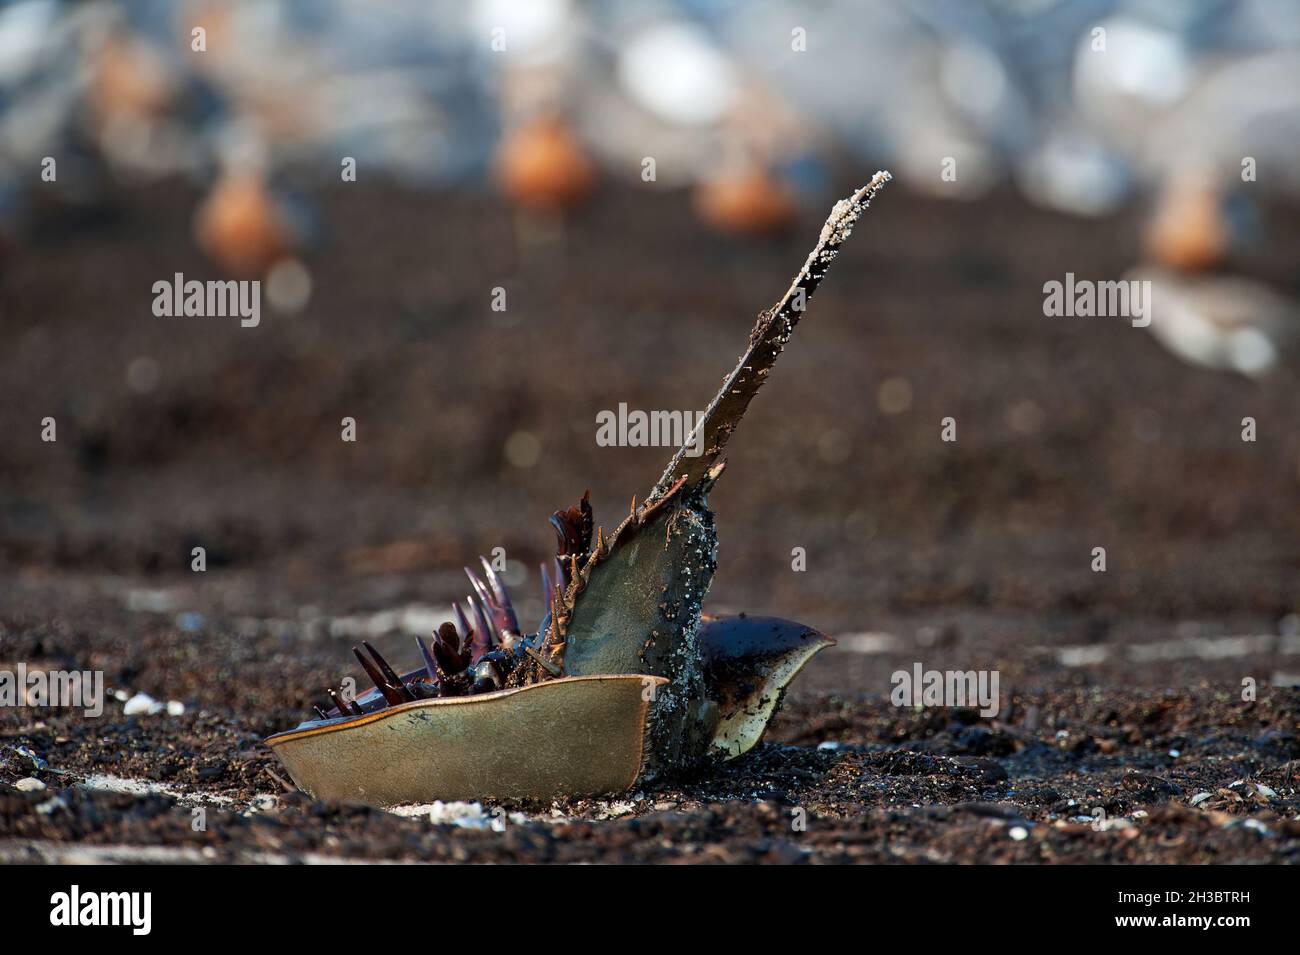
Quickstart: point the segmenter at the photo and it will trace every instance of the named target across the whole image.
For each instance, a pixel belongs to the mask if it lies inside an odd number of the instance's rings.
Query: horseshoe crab
[[[547,610],[535,634],[521,628],[507,589],[486,559],[482,577],[466,569],[474,592],[428,640],[415,638],[423,667],[400,675],[365,641],[353,651],[376,688],[350,700],[329,689],[330,707],[318,707],[316,718],[266,740],[298,786],[318,798],[385,804],[457,799],[586,796],[624,791],[712,758],[735,758],[758,743],[787,685],[812,656],[834,642],[809,627],[772,617],[706,617],[701,610],[716,564],[717,540],[707,496],[723,471],[722,450],[796,327],[806,304],[869,202],[891,177],[879,171],[869,183],[834,207],[811,254],[779,303],[759,315],[746,350],[699,422],[704,453],[689,454],[699,435],[688,436],[642,504],[633,498],[630,511],[610,535],[595,525],[588,496],[550,518],[559,543],[551,568],[541,567]]]

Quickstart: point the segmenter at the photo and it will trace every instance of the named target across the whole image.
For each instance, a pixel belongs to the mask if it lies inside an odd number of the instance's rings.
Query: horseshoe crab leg
[[[459,650],[463,644],[471,639],[474,629],[467,618],[459,603],[453,603],[453,609],[459,631],[459,639],[461,646],[453,647],[454,650]]]
[[[326,692],[330,700],[341,715],[346,716],[351,714],[352,710],[348,707],[347,703],[339,693],[334,688],[329,688]]]
[[[885,170],[876,173],[869,183],[835,205],[822,230],[819,240],[785,294],[777,304],[760,315],[750,337],[749,346],[708,407],[703,419],[674,456],[650,495],[651,500],[661,497],[678,479],[685,478],[688,486],[694,487],[709,475],[748,406],[764,382],[803,314],[807,304],[857,221],[875,196],[892,177]],[[697,457],[688,457],[687,452],[694,445],[697,431],[704,435],[704,452]]]
[[[493,649],[495,643],[491,626],[488,620],[487,613],[481,603],[467,597],[474,615],[475,623],[475,631],[471,641],[471,652],[470,665],[475,665],[489,652]]]
[[[367,641],[362,641],[362,645],[374,660],[380,671],[389,685],[401,689],[405,689],[401,678],[381,654]]]
[[[496,605],[495,609],[500,611],[504,628],[508,629],[509,633],[517,637],[521,634],[517,616],[510,599],[508,591],[503,582],[489,561],[485,558],[479,557],[485,572],[487,583]]]
[[[405,687],[395,673],[387,663],[368,642],[362,641],[361,645],[369,653],[371,658],[362,653],[360,648],[354,646],[353,651],[363,668],[389,704],[395,705],[416,699]]]
[[[433,684],[438,685],[442,684],[438,672],[437,665],[428,646],[421,635],[416,634],[415,639],[427,674]]]

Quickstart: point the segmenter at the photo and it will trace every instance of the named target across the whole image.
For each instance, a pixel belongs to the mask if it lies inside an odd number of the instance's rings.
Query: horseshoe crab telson
[[[757,744],[788,683],[815,653],[834,642],[808,627],[775,618],[702,616],[702,606],[715,566],[717,543],[707,496],[723,469],[722,450],[801,318],[803,310],[860,215],[891,176],[879,171],[868,184],[834,206],[813,251],[779,303],[759,316],[746,350],[701,420],[704,453],[688,456],[696,435],[689,436],[642,504],[633,499],[630,512],[610,535],[594,525],[588,498],[550,518],[558,538],[557,557],[541,570],[547,610],[535,635],[523,633],[504,584],[485,560],[483,578],[467,570],[474,591],[428,641],[416,639],[423,667],[400,675],[366,642],[353,650],[376,688],[350,701],[330,689],[330,708],[317,708],[317,718],[267,740],[296,783],[317,798],[361,801],[379,805],[454,799],[583,796],[623,791],[709,758],[734,758]]]

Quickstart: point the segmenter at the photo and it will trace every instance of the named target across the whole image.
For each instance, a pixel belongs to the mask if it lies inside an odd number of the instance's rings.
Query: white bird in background
[[[1256,198],[1293,191],[1300,183],[1294,164],[1294,144],[1300,133],[1300,89],[1293,80],[1300,75],[1300,55],[1289,51],[1256,55],[1207,72],[1174,109],[1156,120],[1145,139],[1141,163],[1162,181],[1143,239],[1144,262],[1131,274],[1153,280],[1151,333],[1173,353],[1193,364],[1260,377],[1275,368],[1300,334],[1300,304],[1259,279],[1231,273],[1236,252],[1251,236],[1229,213],[1232,202],[1257,206]]]
[[[1125,279],[1151,281],[1151,321],[1147,327],[1159,342],[1180,358],[1192,364],[1254,376],[1264,375],[1276,366],[1283,348],[1294,340],[1297,327],[1297,311],[1294,303],[1260,282],[1243,277],[1218,275],[1198,275],[1147,265],[1130,271]]]

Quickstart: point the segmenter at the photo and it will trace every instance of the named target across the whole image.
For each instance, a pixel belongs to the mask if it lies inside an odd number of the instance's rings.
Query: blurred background
[[[754,315],[784,291],[833,201],[884,167],[897,177],[866,218],[730,450],[730,468],[714,495],[722,547],[711,607],[776,612],[820,626],[883,673],[921,647],[999,657],[1003,668],[1166,682],[1206,671],[1223,634],[1262,635],[1239,652],[1283,682],[1300,669],[1300,399],[1295,386],[1300,205],[1300,7],[1288,0],[1228,2],[579,2],[574,1],[22,2],[0,6],[0,533],[5,635],[67,648],[102,631],[127,641],[145,614],[162,647],[195,633],[275,640],[425,633],[465,590],[460,565],[502,546],[529,625],[542,613],[536,566],[553,548],[547,517],[591,488],[597,521],[612,526],[659,475],[669,450],[597,447],[594,422],[601,409],[702,409],[743,346]],[[1118,319],[1046,319],[1042,286],[1065,278],[1153,280],[1159,311],[1145,330]],[[184,277],[262,279],[262,321],[154,317],[152,284]],[[203,698],[211,671],[185,669],[160,650],[159,664],[123,657],[137,682]],[[207,574],[190,573],[192,547],[206,548]],[[239,654],[228,646],[212,655],[220,676]],[[808,571],[791,571],[794,547],[807,549]],[[356,443],[339,439],[344,416],[356,420]],[[57,442],[41,441],[43,418],[57,421]],[[1096,546],[1107,548],[1107,572],[1091,570]],[[939,440],[945,417],[956,420],[956,442]]]

